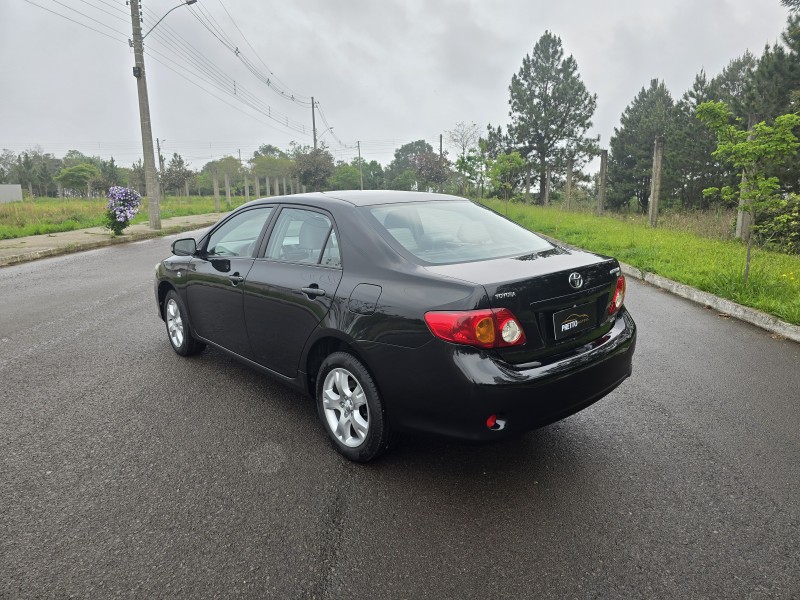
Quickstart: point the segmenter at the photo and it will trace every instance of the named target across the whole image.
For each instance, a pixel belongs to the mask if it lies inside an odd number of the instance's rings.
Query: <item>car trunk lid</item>
[[[428,266],[427,269],[440,275],[471,282],[483,286],[487,294],[489,308],[509,308],[521,323],[526,337],[526,344],[497,350],[503,359],[513,364],[520,364],[546,360],[591,342],[607,333],[614,322],[608,311],[620,271],[617,260],[586,252],[557,247],[545,252],[530,255],[459,264]]]

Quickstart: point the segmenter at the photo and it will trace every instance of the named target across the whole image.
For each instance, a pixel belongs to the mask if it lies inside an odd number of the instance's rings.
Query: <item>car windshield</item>
[[[466,200],[462,201],[439,201],[372,206],[366,208],[391,237],[406,250],[422,261],[435,264],[449,264],[539,253],[554,248],[549,242],[492,211]]]

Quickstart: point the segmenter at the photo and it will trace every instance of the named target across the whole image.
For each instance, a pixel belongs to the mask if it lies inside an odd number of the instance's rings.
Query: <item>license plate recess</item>
[[[594,303],[586,304],[562,310],[553,314],[553,320],[555,339],[559,340],[594,327],[597,321],[596,307]]]

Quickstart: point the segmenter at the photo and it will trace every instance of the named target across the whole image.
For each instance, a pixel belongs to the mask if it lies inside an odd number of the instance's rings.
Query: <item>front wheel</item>
[[[316,394],[318,414],[328,435],[338,451],[349,459],[358,462],[367,462],[377,457],[389,448],[393,435],[387,421],[384,406],[372,377],[360,361],[348,353],[336,352],[327,357],[321,366],[317,377]]]
[[[167,295],[165,299],[164,313],[166,328],[170,342],[175,352],[182,356],[188,356],[200,353],[205,348],[205,344],[199,342],[192,337],[186,318],[186,312],[183,303],[177,293],[172,289]]]

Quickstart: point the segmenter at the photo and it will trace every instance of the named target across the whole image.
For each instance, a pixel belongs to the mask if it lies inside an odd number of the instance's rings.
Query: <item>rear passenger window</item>
[[[324,250],[328,250],[329,236],[332,230],[331,221],[325,216],[319,213],[302,209],[288,208],[282,210],[275,225],[267,247],[266,257],[274,260],[304,263],[319,264]],[[331,245],[331,257],[333,252],[333,245]],[[336,254],[338,257],[338,246]]]
[[[341,267],[341,262],[340,253],[335,231],[332,231],[322,255],[321,265],[336,267]]]

